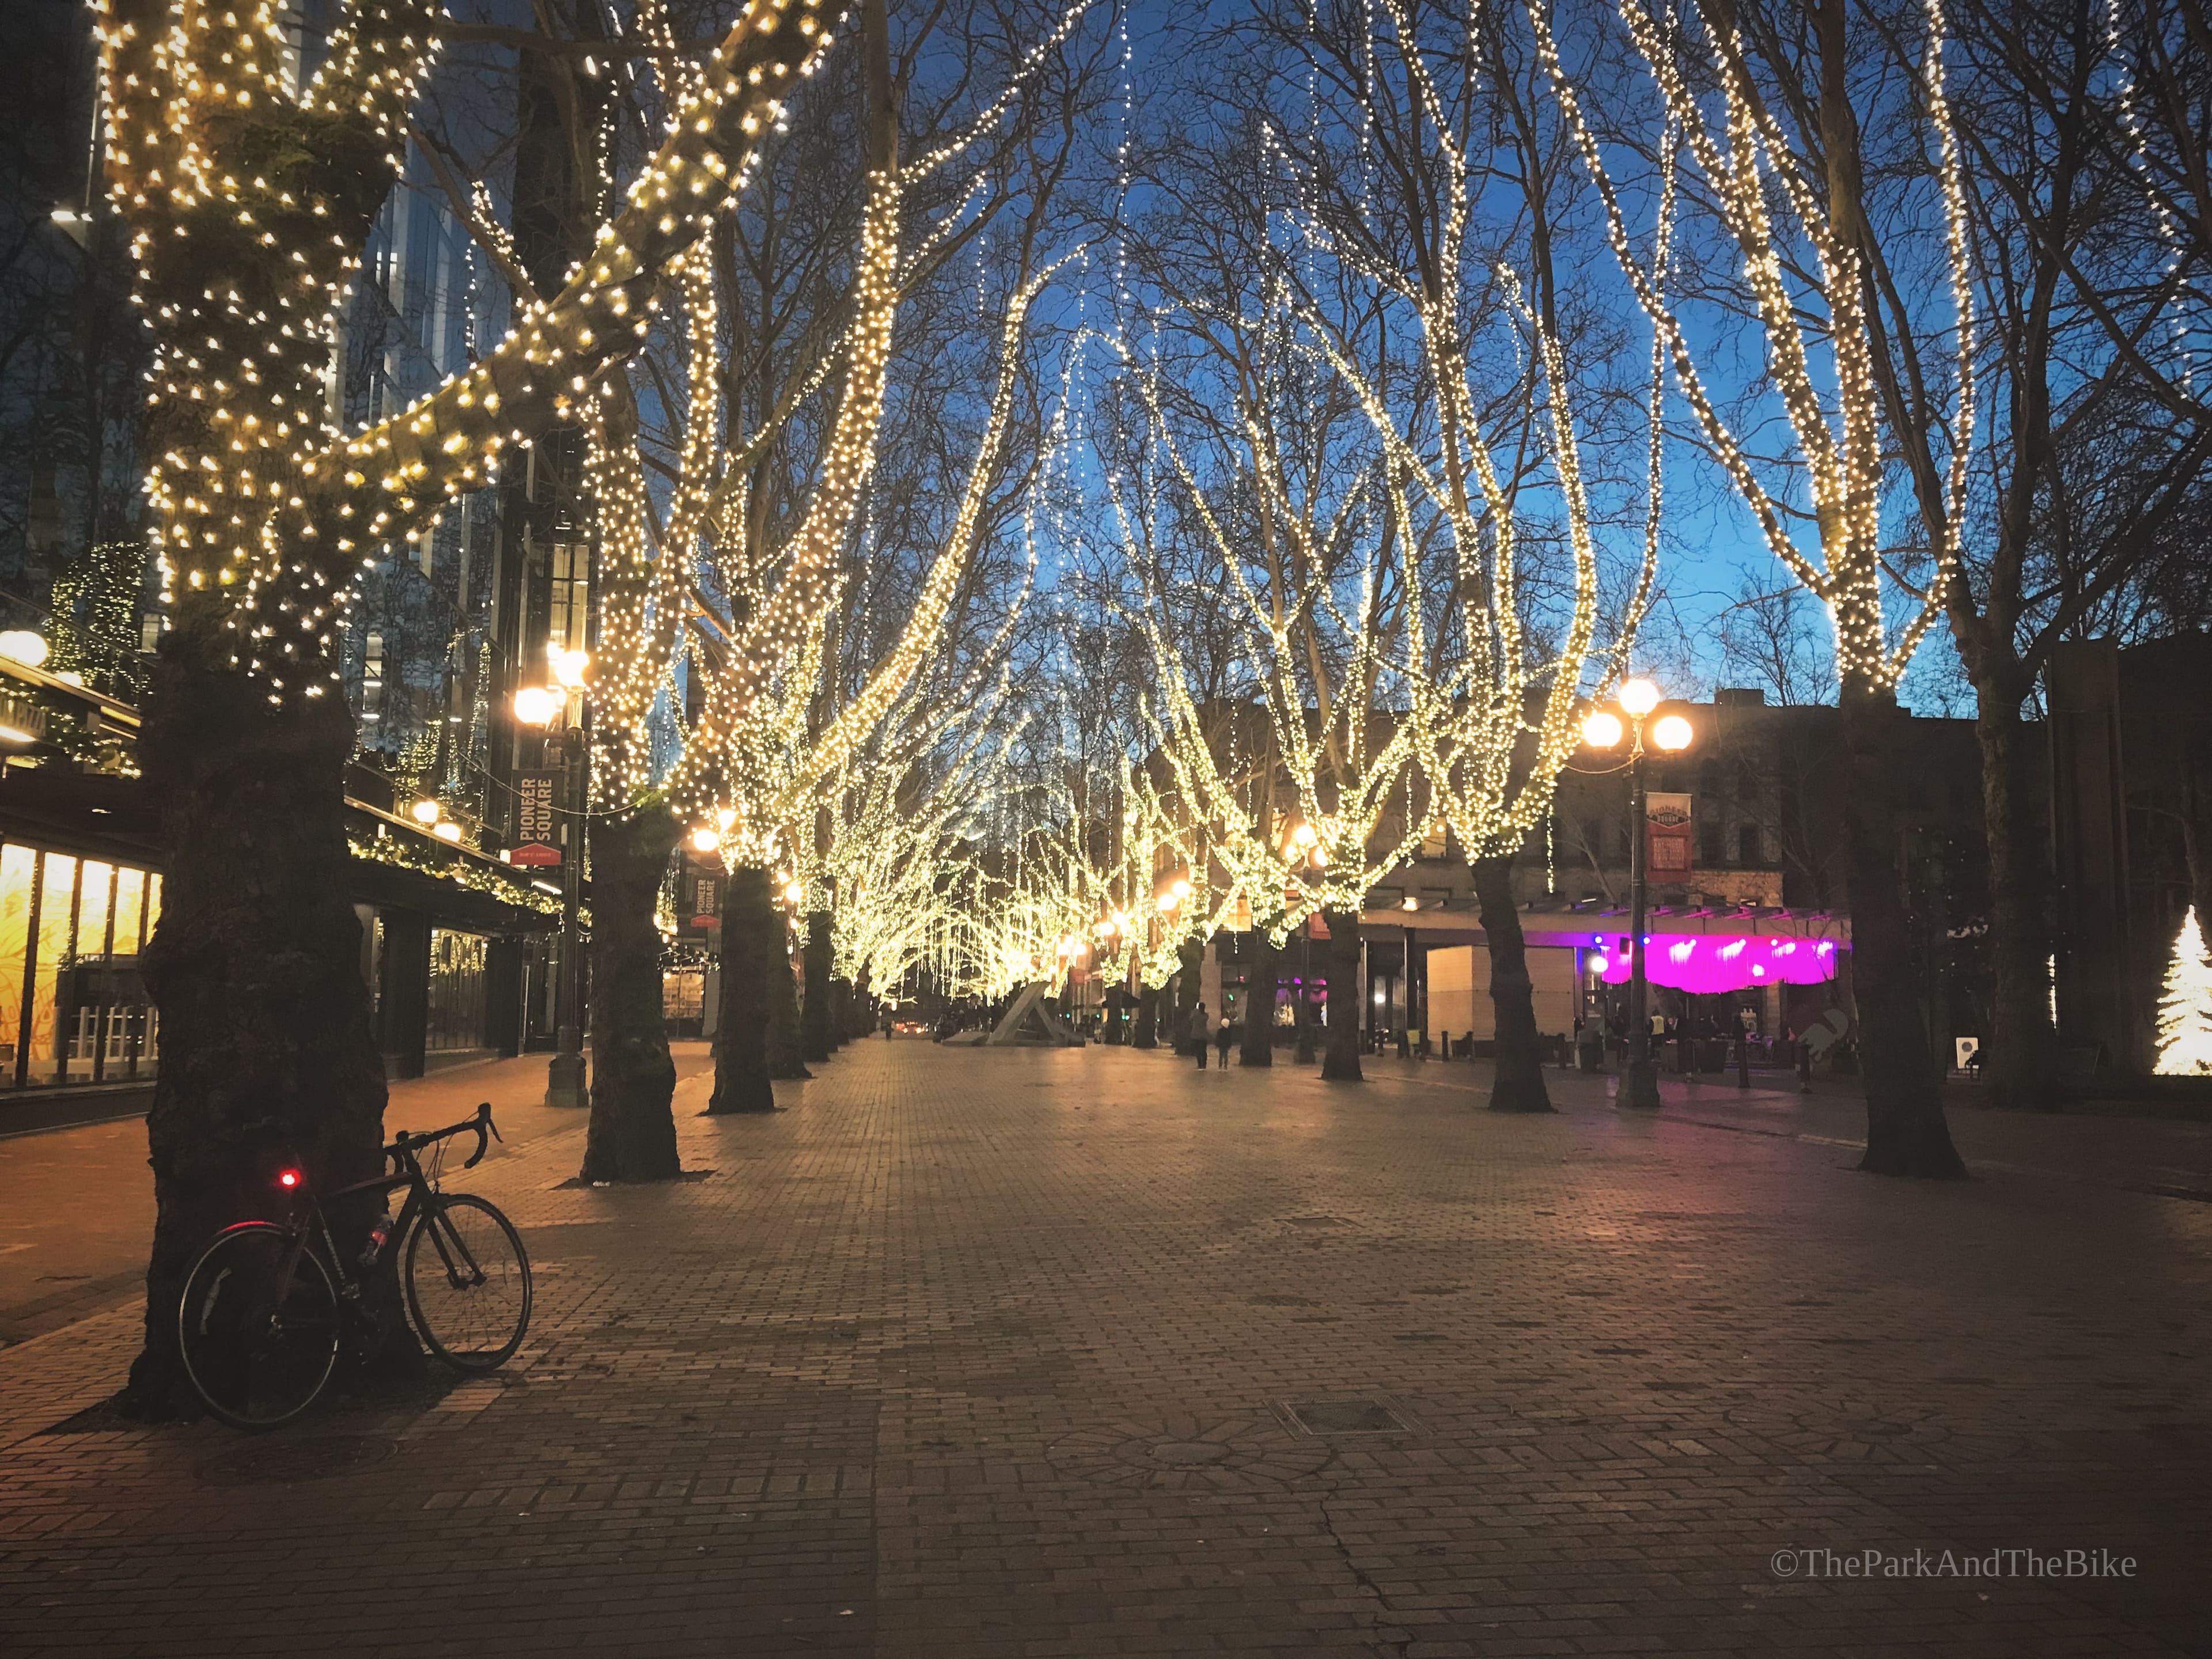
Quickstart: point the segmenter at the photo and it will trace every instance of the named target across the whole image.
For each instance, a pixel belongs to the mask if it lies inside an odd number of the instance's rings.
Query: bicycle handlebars
[[[473,1169],[487,1154],[490,1139],[503,1139],[492,1119],[490,1102],[482,1102],[473,1117],[437,1131],[412,1134],[402,1132],[386,1152],[393,1158],[404,1152],[413,1152],[458,1134],[473,1131],[477,1137],[476,1151],[465,1161],[464,1169]]]

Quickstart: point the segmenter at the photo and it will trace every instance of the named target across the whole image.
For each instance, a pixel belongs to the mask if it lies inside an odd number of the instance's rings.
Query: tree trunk
[[[831,934],[832,918],[827,911],[809,912],[804,953],[805,980],[800,1030],[803,1058],[808,1061],[826,1060],[832,1054],[831,975],[834,950]]]
[[[1194,1046],[1189,1033],[1190,1021],[1200,1000],[1204,941],[1187,938],[1177,945],[1178,985],[1173,1032],[1176,1052],[1188,1057]],[[1196,1041],[1200,1048],[1210,1038],[1202,1035]]]
[[[672,1179],[682,1173],[672,1115],[675,1070],[666,1036],[663,995],[663,943],[657,924],[658,897],[680,829],[665,805],[656,802],[631,815],[598,817],[590,830],[592,895],[591,1114],[580,1177],[591,1182],[641,1182]]]
[[[1130,1046],[1137,1049],[1152,1050],[1158,1048],[1157,1026],[1160,993],[1158,988],[1141,985],[1138,994],[1136,1012],[1133,1021]]]
[[[1279,951],[1267,933],[1255,928],[1249,937],[1251,946],[1246,977],[1245,1014],[1240,1058],[1241,1066],[1272,1066],[1273,1048],[1273,1020],[1279,974]]]
[[[708,1109],[709,1115],[775,1110],[770,1079],[768,1048],[775,959],[783,953],[783,920],[773,900],[769,871],[741,866],[729,872],[723,912],[721,986],[715,1085]]]
[[[798,988],[789,946],[789,929],[780,912],[775,915],[772,947],[768,952],[769,1024],[767,1036],[768,1063],[770,1077],[781,1080],[805,1080],[813,1076],[805,1063],[801,1038]]]
[[[198,1410],[177,1355],[175,1310],[190,1261],[220,1228],[278,1210],[277,1170],[296,1162],[323,1193],[380,1172],[385,1085],[362,968],[362,928],[351,904],[342,777],[354,736],[349,709],[338,697],[271,707],[267,688],[224,667],[233,644],[210,606],[186,600],[160,653],[140,753],[160,808],[167,854],[161,916],[145,960],[145,978],[160,1016],[163,1048],[147,1127],[157,1212],[147,1275],[145,1340],[120,1403],[137,1414],[156,1418]],[[356,1248],[381,1204],[368,1194],[325,1204],[341,1251]]]
[[[1849,904],[1851,916],[1853,989],[1858,1010],[1862,1070],[1869,1117],[1867,1150],[1859,1168],[1875,1173],[1962,1180],[1966,1173],[1949,1136],[1924,1019],[1923,978],[1912,957],[1907,902],[1900,866],[1889,777],[1898,714],[1893,693],[1845,689],[1840,711],[1848,756],[1843,806]]]
[[[877,1024],[867,973],[865,969],[851,983],[851,999],[848,1024],[848,1035],[854,1042],[866,1038]]]
[[[1294,993],[1293,1015],[1296,1035],[1295,1059],[1300,1066],[1314,1063],[1316,1057],[1316,1042],[1310,996],[1313,951],[1311,938],[1302,929],[1299,938],[1298,969]]]
[[[833,977],[831,981],[830,1026],[832,1051],[841,1048],[849,1041],[852,1035],[853,994],[850,981],[842,977]]]
[[[1364,1081],[1360,1054],[1359,1018],[1363,988],[1358,983],[1360,963],[1360,919],[1358,911],[1324,911],[1324,921],[1330,933],[1325,955],[1327,1038],[1322,1068],[1322,1078],[1329,1080]]]
[[[1987,1055],[1981,1071],[1995,1106],[2051,1111],[2061,1106],[2057,1040],[2051,1009],[2051,933],[2045,898],[2053,881],[2035,812],[2019,702],[1995,689],[1978,694],[1976,730],[1981,754],[1983,799],[1991,901],[1988,946],[1994,980]]]
[[[1539,1113],[1553,1111],[1543,1075],[1540,1036],[1533,1012],[1533,991],[1523,936],[1511,887],[1512,854],[1475,860],[1471,867],[1490,959],[1490,993],[1493,1004],[1495,1028],[1493,1081],[1488,1109],[1502,1112]]]

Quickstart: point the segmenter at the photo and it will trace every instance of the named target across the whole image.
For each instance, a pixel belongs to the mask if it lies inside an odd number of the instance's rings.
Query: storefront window
[[[115,902],[114,951],[119,955],[137,955],[142,945],[141,934],[147,876],[143,872],[126,868],[118,871]]]
[[[69,953],[74,931],[73,903],[79,862],[68,855],[46,853],[40,880],[31,1009],[26,1046],[27,1063],[22,1069],[27,1084],[59,1081],[57,1014],[61,969]]]
[[[32,849],[17,844],[0,848],[0,1089],[15,1085],[22,1012],[31,904],[38,854]]]
[[[114,866],[89,860],[83,864],[80,888],[75,951],[79,958],[109,955],[107,929],[115,874]]]
[[[478,935],[434,928],[431,932],[431,955],[425,1047],[428,1052],[449,1052],[477,1048],[484,1045],[486,993],[484,974],[488,940]]]
[[[159,878],[142,871],[12,843],[0,849],[0,1089],[123,1079],[150,1074],[155,1046],[155,1022],[138,975],[138,957],[158,903]]]

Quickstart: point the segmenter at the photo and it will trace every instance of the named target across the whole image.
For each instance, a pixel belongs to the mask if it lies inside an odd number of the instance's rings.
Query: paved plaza
[[[2212,1653],[2211,1135],[2194,1125],[1958,1115],[1972,1183],[1916,1184],[1859,1176],[1850,1101],[1673,1085],[1661,1120],[1616,1114],[1600,1080],[1554,1073],[1559,1115],[1500,1118],[1474,1109],[1480,1067],[1377,1060],[1366,1086],[1324,1085],[1310,1068],[1203,1073],[1163,1053],[958,1050],[875,1039],[850,1046],[769,1118],[706,1119],[702,1050],[688,1053],[678,1117],[691,1181],[655,1188],[576,1188],[583,1124],[548,1115],[465,1181],[510,1210],[540,1274],[531,1342],[506,1372],[392,1401],[328,1400],[299,1425],[253,1438],[210,1424],[141,1428],[98,1409],[129,1359],[139,1312],[111,1267],[146,1206],[135,1124],[0,1142],[0,1189],[22,1254],[53,1267],[56,1215],[81,1214],[100,1270],[0,1321],[0,1654],[877,1656],[895,1659],[1247,1652],[1327,1655]]]

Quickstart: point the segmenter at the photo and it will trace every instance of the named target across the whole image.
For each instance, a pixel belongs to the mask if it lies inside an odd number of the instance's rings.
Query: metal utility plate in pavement
[[[1409,1414],[1395,1402],[1381,1396],[1337,1400],[1275,1402],[1276,1413],[1287,1427],[1304,1435],[1317,1437],[1340,1434],[1405,1434],[1413,1432],[1414,1426]]]

